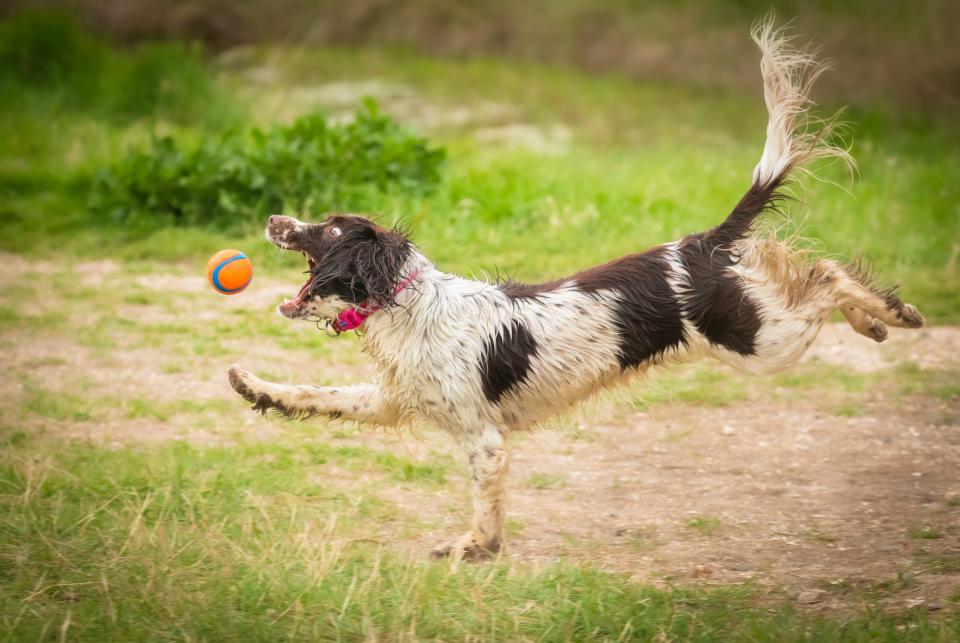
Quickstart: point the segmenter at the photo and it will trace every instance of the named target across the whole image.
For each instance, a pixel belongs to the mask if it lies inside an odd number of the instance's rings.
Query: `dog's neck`
[[[387,307],[364,310],[363,305],[357,309],[366,312],[363,330],[368,333],[378,327],[383,329],[392,325],[383,323],[388,319],[408,311],[405,317],[409,318],[409,312],[415,305],[423,289],[423,284],[429,282],[435,275],[436,271],[432,263],[417,251],[413,250],[400,273],[395,292],[395,303]]]
[[[359,329],[369,317],[383,309],[385,307],[367,302],[357,307],[348,308],[340,312],[332,322],[333,330],[337,333]],[[395,298],[412,286],[419,276],[420,268],[415,267],[406,272],[402,280],[395,286],[393,294]]]
[[[437,270],[426,257],[414,249],[401,274],[406,276],[416,275],[396,296],[396,304],[379,311],[367,318],[363,326],[363,350],[379,361],[399,351],[408,350],[415,343],[430,333],[438,315],[443,307],[445,284],[452,277]]]

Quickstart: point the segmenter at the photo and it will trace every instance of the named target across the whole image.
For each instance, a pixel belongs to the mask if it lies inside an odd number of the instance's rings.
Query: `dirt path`
[[[877,592],[891,608],[922,605],[933,611],[945,608],[960,587],[960,400],[917,396],[902,401],[867,395],[858,417],[841,417],[824,411],[815,400],[800,396],[786,403],[751,400],[719,408],[680,404],[660,406],[613,422],[584,420],[581,431],[546,430],[514,440],[509,514],[513,520],[510,551],[512,558],[542,563],[561,558],[591,563],[650,582],[710,584],[749,581],[775,592],[783,590],[818,608],[842,607]],[[907,357],[956,367],[960,328],[933,328],[916,335],[896,334],[885,347],[862,341],[842,324],[827,327],[806,361],[822,360],[841,368],[881,369]],[[453,506],[460,498],[429,499],[408,490],[397,499],[412,513],[434,505],[430,518],[436,529],[415,539],[411,546],[422,551],[456,528],[467,510]]]
[[[785,591],[820,609],[849,605],[867,595],[880,596],[893,607],[924,605],[932,611],[946,608],[960,589],[960,401],[956,394],[889,394],[884,390],[857,392],[855,413],[839,413],[802,388],[787,397],[769,395],[759,379],[751,396],[722,406],[666,401],[639,412],[622,403],[601,402],[585,408],[572,426],[514,437],[508,534],[512,559],[542,564],[561,558],[587,562],[650,582],[707,584],[750,581],[775,593]],[[111,441],[186,439],[201,445],[230,441],[240,430],[250,439],[277,440],[283,427],[247,412],[231,393],[222,374],[235,354],[194,354],[185,368],[171,369],[171,346],[127,345],[107,352],[54,330],[40,342],[29,328],[7,336],[0,358],[35,382],[58,382],[127,397],[151,397],[163,401],[198,400],[217,405],[219,421],[202,424],[192,415],[117,417],[101,422],[62,420],[55,427],[67,435]],[[824,372],[856,373],[858,377],[893,372],[903,361],[935,373],[960,370],[960,328],[932,327],[915,333],[896,332],[881,346],[858,336],[842,323],[827,326],[803,362]],[[306,324],[288,324],[241,355],[245,367],[286,381],[331,375],[359,379],[370,372],[352,339],[326,339]],[[441,488],[386,483],[381,495],[423,530],[412,537],[402,524],[369,525],[398,548],[419,555],[462,529],[469,515],[466,477],[458,467]],[[116,315],[132,307],[139,325],[203,317],[204,324],[225,323],[252,306],[265,315],[290,286],[265,279],[247,300],[205,297],[203,278],[175,274],[138,276],[134,287],[165,294],[168,306],[117,303]],[[428,462],[438,454],[461,458],[445,436],[427,430],[422,441],[384,434],[358,434],[345,440]],[[53,266],[4,256],[8,270],[0,281],[0,293],[7,292],[20,276],[47,275]],[[73,270],[107,288],[129,283],[116,264],[100,263]],[[27,396],[23,382],[9,377],[1,389],[7,402]],[[41,317],[48,301],[41,292],[23,308]],[[313,342],[325,350],[323,360],[300,348]]]
[[[509,509],[511,558],[541,564],[562,558],[590,563],[649,582],[715,584],[749,581],[776,594],[784,592],[817,609],[844,608],[872,595],[892,609],[921,605],[935,612],[955,601],[960,581],[960,399],[923,396],[890,399],[881,392],[858,397],[862,408],[854,418],[827,413],[817,401],[801,394],[786,402],[752,399],[719,408],[676,403],[618,417],[601,408],[593,418],[588,410],[576,430],[543,430],[513,439]],[[960,349],[960,328],[931,328],[915,334],[897,333],[884,346],[865,341],[843,324],[831,324],[824,331],[804,361],[865,373],[891,369],[904,360],[932,368],[957,368]],[[431,495],[414,488],[386,490],[387,497],[432,528],[400,544],[416,555],[460,529],[468,517],[466,479],[460,478],[458,495],[445,488]],[[428,461],[430,451],[455,453],[442,438],[430,434],[415,455]],[[409,442],[387,436],[360,436],[368,444],[388,442],[396,450],[409,448]]]

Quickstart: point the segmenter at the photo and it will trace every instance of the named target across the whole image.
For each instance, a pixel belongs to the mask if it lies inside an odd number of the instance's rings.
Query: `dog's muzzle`
[[[292,217],[281,215],[271,215],[268,219],[265,231],[265,235],[269,241],[285,249],[296,249],[291,246],[290,234],[294,231],[301,222]]]

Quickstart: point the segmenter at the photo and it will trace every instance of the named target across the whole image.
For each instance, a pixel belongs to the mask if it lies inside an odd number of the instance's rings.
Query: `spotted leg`
[[[396,425],[401,417],[398,409],[388,400],[379,386],[373,384],[327,387],[303,385],[282,385],[264,381],[235,365],[229,369],[229,381],[234,390],[253,405],[253,410],[263,412],[273,409],[288,417],[301,418],[324,416],[335,419],[340,418],[380,426]]]
[[[439,546],[430,553],[432,558],[450,557],[454,561],[487,557],[500,551],[504,544],[504,536],[506,481],[509,465],[509,459],[503,434],[497,427],[489,425],[473,438],[467,440],[465,445],[472,473],[473,483],[472,490],[474,514],[470,530],[454,541]]]

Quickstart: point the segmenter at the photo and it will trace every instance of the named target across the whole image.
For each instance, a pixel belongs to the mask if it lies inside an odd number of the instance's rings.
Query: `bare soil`
[[[819,609],[842,608],[873,594],[893,608],[922,605],[933,611],[945,608],[960,587],[960,400],[918,396],[896,401],[867,394],[861,416],[836,417],[802,394],[789,402],[745,401],[720,408],[672,403],[613,422],[584,419],[577,430],[543,430],[516,440],[512,451],[509,555],[515,559],[544,563],[561,558],[587,562],[649,582],[715,584],[749,581],[776,594],[784,591]],[[906,358],[956,368],[960,328],[930,328],[917,333],[896,333],[883,345],[873,344],[841,323],[828,326],[804,360],[823,360],[838,368],[882,369]],[[433,519],[439,530],[414,539],[420,550],[442,539],[469,511],[448,506],[465,498],[434,498]],[[432,500],[407,491],[406,509],[422,513]]]
[[[818,609],[850,606],[867,596],[879,597],[892,608],[923,605],[932,611],[948,609],[960,586],[960,398],[924,395],[888,396],[882,391],[857,393],[858,414],[837,415],[803,390],[787,400],[759,395],[720,407],[678,402],[655,405],[643,412],[610,400],[591,404],[565,425],[513,438],[508,557],[538,565],[559,559],[587,562],[653,583],[718,584],[749,581],[777,596],[786,593]],[[42,337],[12,333],[0,346],[0,360],[34,380],[84,395],[86,388],[126,398],[216,400],[221,410],[218,421],[198,425],[195,416],[112,418],[101,422],[63,420],[54,430],[65,435],[114,443],[177,439],[205,445],[235,440],[281,439],[285,424],[250,414],[228,387],[225,374],[233,356],[195,356],[180,371],[163,368],[177,358],[168,348],[134,344],[104,356],[65,335]],[[876,345],[841,323],[828,325],[804,360],[832,369],[868,374],[911,360],[922,368],[960,368],[960,328],[934,326],[917,332],[892,331],[888,342]],[[436,488],[383,481],[382,498],[394,504],[403,520],[370,525],[370,535],[418,556],[463,529],[469,517],[468,479],[459,468],[450,474],[451,484]],[[370,374],[353,339],[329,339],[307,324],[291,324],[289,332],[304,345],[335,342],[334,357],[319,361],[315,355],[264,337],[239,360],[251,370],[297,381],[358,380]],[[204,313],[206,324],[252,304],[270,314],[270,303],[288,293],[289,285],[263,278],[249,298],[196,298],[205,288],[201,276],[141,277],[139,286],[173,296],[181,320]],[[381,433],[330,436],[427,462],[439,456],[461,458],[446,436],[426,429],[420,439]],[[50,264],[3,255],[7,271],[0,281],[0,293],[21,276],[51,272]],[[117,265],[99,262],[74,271],[94,280],[116,280]],[[26,395],[23,381],[5,377],[0,390],[10,408]],[[161,307],[139,307],[137,322],[167,315]],[[331,481],[350,475],[330,464]],[[410,534],[410,523],[424,527]]]

